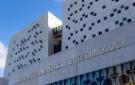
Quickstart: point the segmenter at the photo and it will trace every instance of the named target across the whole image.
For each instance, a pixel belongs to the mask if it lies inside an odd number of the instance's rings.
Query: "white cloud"
[[[2,76],[2,74],[3,74],[6,62],[7,52],[7,48],[1,41],[0,44],[0,76]]]

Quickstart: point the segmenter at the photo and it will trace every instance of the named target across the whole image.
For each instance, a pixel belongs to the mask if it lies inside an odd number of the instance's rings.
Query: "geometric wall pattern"
[[[32,75],[36,72],[43,68],[40,67],[42,64],[44,68],[46,65],[46,60],[50,54],[54,54],[54,51],[57,52],[61,50],[61,44],[58,43],[61,42],[61,34],[59,33],[63,32],[61,30],[62,21],[50,12],[48,10],[48,12],[44,14],[35,21],[25,27],[24,29],[17,33],[11,38],[9,46],[8,54],[6,63],[5,72],[4,76],[9,80],[9,85],[13,85],[19,81],[23,79],[24,76]],[[31,81],[22,82],[18,84],[20,84],[26,85],[25,82],[29,83],[29,85],[37,85],[38,81],[38,78],[33,78],[35,79]],[[55,38],[57,36],[53,35],[56,34],[59,39]]]
[[[88,73],[81,75],[66,79],[59,81],[49,84],[46,85],[135,85],[135,61],[133,61],[128,63],[127,63],[112,67],[108,68],[93,72],[89,73]]]
[[[15,72],[19,71],[31,65],[40,61],[41,60],[40,56],[38,56],[44,48],[45,46],[44,47],[45,41],[43,37],[42,38],[44,30],[43,28],[42,30],[40,24],[35,24],[31,26],[27,29],[26,29],[20,33],[17,34],[11,42],[11,45],[12,43],[10,50],[9,48],[9,52],[10,52],[8,56],[9,56],[8,59],[8,65],[7,67],[9,68],[7,68],[9,72],[8,71],[8,75],[10,75]]]
[[[62,41],[63,43],[62,49],[64,50],[77,45],[92,38],[94,38],[103,34],[104,33],[111,31],[109,30],[117,29],[117,28],[135,20],[135,1],[133,0],[65,0],[64,3],[64,18],[63,37]]]

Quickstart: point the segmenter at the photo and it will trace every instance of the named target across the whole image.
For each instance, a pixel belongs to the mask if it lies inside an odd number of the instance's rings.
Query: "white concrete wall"
[[[62,49],[64,50],[67,48],[73,47],[90,39],[94,36],[99,36],[101,32],[104,33],[106,29],[111,30],[112,30],[119,27],[124,24],[127,24],[130,20],[135,20],[135,6],[133,6],[133,2],[134,4],[135,2],[134,0],[118,0],[116,3],[116,0],[85,0],[82,2],[83,0],[65,0],[63,5],[64,19],[63,24],[64,22],[63,28]],[[107,17],[107,18],[105,21],[104,18]],[[103,9],[104,5],[106,7]],[[82,21],[79,20],[82,19]],[[94,24],[94,25],[91,24],[95,23]],[[86,38],[83,37],[86,36]],[[118,22],[117,24],[115,23]],[[119,12],[120,10],[120,14]],[[69,18],[71,19],[68,19]],[[101,22],[98,22],[99,21]]]
[[[5,73],[5,77],[9,79],[9,85],[14,85],[14,83],[19,82],[21,78],[33,73],[39,70],[40,68],[40,63],[46,61],[44,60],[48,57],[49,49],[49,44],[50,37],[49,33],[50,33],[52,29],[50,25],[53,27],[59,25],[57,24],[61,25],[62,23],[61,21],[57,22],[58,18],[57,18],[54,16],[49,12],[47,13],[39,18],[39,19],[26,27],[25,28],[25,29],[19,32],[14,36],[12,37],[9,48],[8,56],[7,60]],[[35,85],[33,84],[37,85],[36,83],[38,82],[38,78],[34,79],[32,79],[28,81],[19,83],[15,85]],[[53,23],[51,24],[51,19]],[[20,70],[18,67],[19,64]],[[30,61],[31,59],[31,63]],[[14,72],[13,70],[14,68]],[[12,65],[9,65],[10,64]]]
[[[3,78],[0,78],[0,85],[8,85],[8,80]]]
[[[135,32],[134,25],[135,27],[135,22],[133,22],[117,29],[118,30],[113,30],[100,36],[90,40],[81,44],[76,47],[69,48],[68,50],[64,51],[61,52],[51,56],[48,58],[46,60],[44,64],[41,64],[41,68],[44,69],[52,65],[56,65],[60,63],[62,63],[63,66],[65,62],[66,63],[69,64],[73,61],[70,60],[74,57],[77,57],[82,54],[91,53],[91,51],[93,51],[97,53],[99,52],[101,48],[104,48],[104,50],[106,49],[106,50],[103,54],[92,57],[90,55],[86,56],[90,58],[86,59],[85,59],[78,63],[72,64],[71,65],[60,68],[58,70],[54,70],[41,76],[39,79],[39,85],[44,85],[53,82],[65,79],[82,74],[95,71],[106,68],[111,67],[115,65],[120,65],[118,64],[124,63],[135,60],[135,56],[134,58],[135,52],[134,53],[135,47],[135,42],[134,35],[135,37]],[[118,44],[122,46],[121,48],[114,49],[112,48],[116,48],[114,47],[107,47],[111,45],[112,46],[116,41],[120,41],[124,44]],[[107,50],[109,49],[113,49],[112,51]]]
[[[40,19],[26,27],[27,28],[18,33],[12,38],[11,43],[11,47],[9,48],[8,59],[7,61],[5,74],[8,79],[9,77],[9,84],[12,85],[13,82],[18,81],[16,80],[20,78],[18,77],[21,77],[25,75],[27,75],[35,70],[39,68],[39,66],[38,66],[42,59],[43,61],[44,59],[44,58],[48,57],[48,37],[47,33],[48,27],[48,22],[47,24],[48,17],[46,14],[44,17],[43,15]],[[33,63],[30,63],[30,59],[31,61]],[[14,68],[14,72],[12,71]],[[23,41],[24,43],[24,44],[22,43]],[[8,64],[11,63],[11,65]],[[19,65],[20,69],[18,67]]]
[[[62,21],[50,12],[48,12],[48,27],[52,29],[62,25]]]

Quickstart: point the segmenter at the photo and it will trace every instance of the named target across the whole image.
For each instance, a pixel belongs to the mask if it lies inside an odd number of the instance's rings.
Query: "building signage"
[[[115,50],[117,50],[124,47],[128,46],[130,44],[128,44],[124,41],[119,41],[121,40],[114,42],[110,44],[105,47],[98,48],[93,50],[88,53],[83,53],[77,56],[72,57],[68,57],[70,58],[64,61],[60,62],[59,63],[50,65],[46,68],[31,74],[27,76],[25,76],[17,80],[15,85],[24,81],[33,79],[47,74],[51,72],[53,72],[60,69],[70,66],[74,64],[77,64],[89,59],[93,58],[97,56],[102,55],[106,53],[111,52]]]

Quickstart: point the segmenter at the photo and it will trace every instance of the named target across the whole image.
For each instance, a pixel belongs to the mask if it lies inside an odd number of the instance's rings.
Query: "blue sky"
[[[9,41],[11,37],[12,36],[17,32],[21,30],[24,27],[35,20],[40,16],[49,10],[50,11],[54,14],[61,19],[62,19],[62,1],[64,0],[0,0],[0,40],[1,46],[0,50],[6,49],[7,46],[8,48]],[[6,56],[4,55],[6,54],[1,54],[4,52],[0,51],[0,64],[1,64],[3,56],[2,55]],[[4,69],[0,67],[0,77],[2,74],[3,70]]]
[[[38,17],[44,13],[49,10],[53,13],[60,18],[62,18],[62,12],[61,14],[62,6],[62,0],[0,0],[0,39],[4,44],[8,45],[9,40],[12,35],[24,27],[28,24],[30,23]]]

